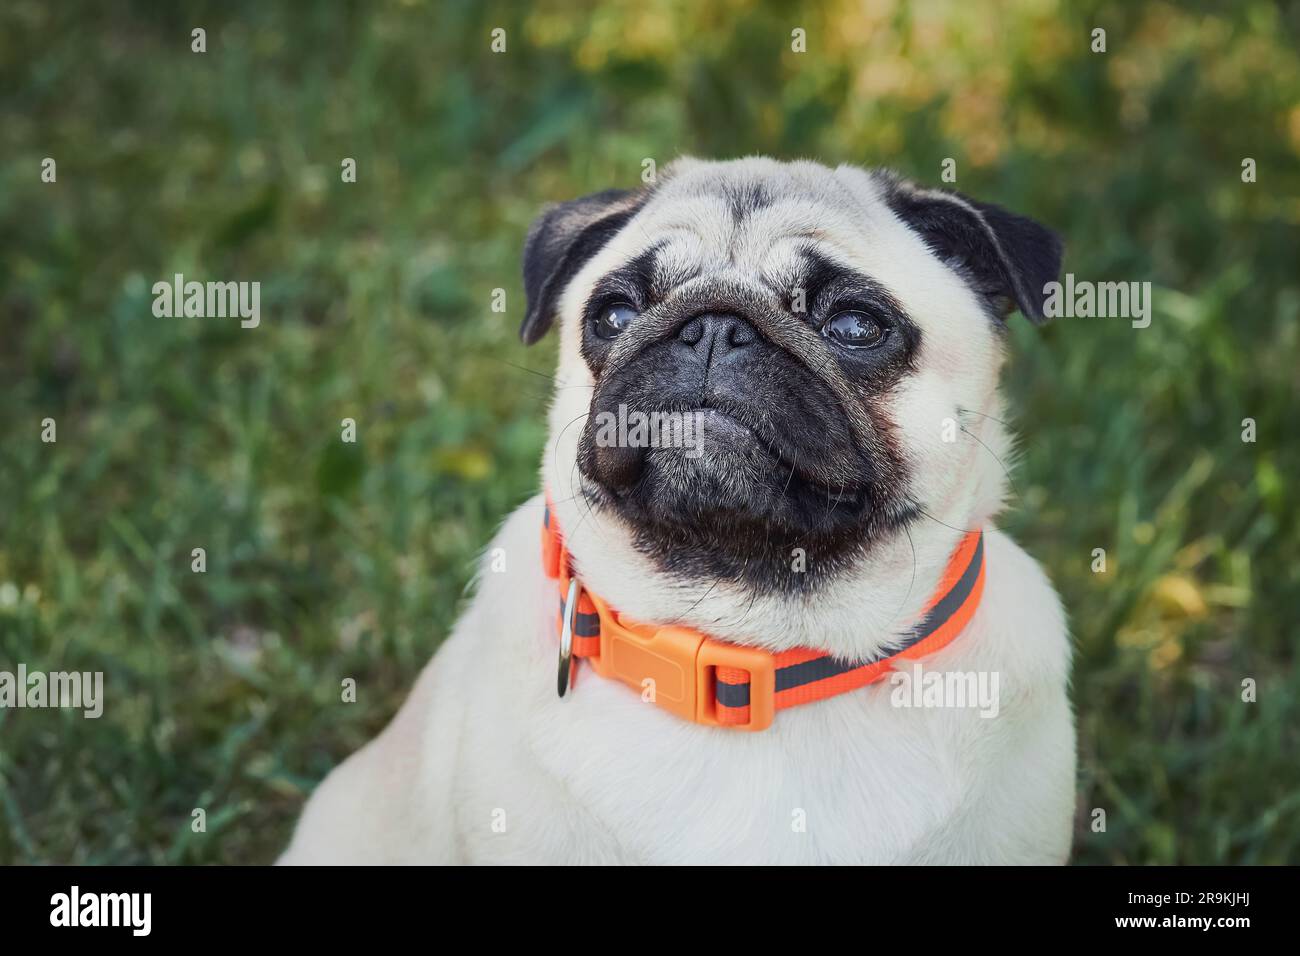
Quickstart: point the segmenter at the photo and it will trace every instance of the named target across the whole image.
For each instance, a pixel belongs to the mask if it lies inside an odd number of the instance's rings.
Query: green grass
[[[475,555],[510,509],[535,489],[553,344],[525,352],[515,336],[523,305],[517,266],[525,228],[544,202],[638,181],[644,158],[761,154],[891,166],[935,185],[944,156],[958,160],[958,188],[1049,221],[1068,238],[1067,268],[1081,278],[1153,281],[1157,312],[1145,331],[1120,320],[1065,319],[1040,331],[1017,319],[1006,386],[1025,442],[1008,527],[1058,582],[1078,644],[1073,690],[1080,731],[1078,863],[1300,861],[1300,724],[1297,372],[1300,367],[1300,109],[1300,15],[1294,5],[1007,4],[996,14],[953,0],[939,20],[914,20],[904,6],[843,3],[812,15],[780,3],[606,5],[576,18],[555,2],[522,14],[509,4],[271,5],[251,3],[88,5],[9,0],[0,16],[0,669],[103,670],[108,703],[97,722],[62,711],[0,711],[0,862],[263,862],[275,856],[312,784],[387,721],[457,615]],[[174,274],[262,281],[262,324],[152,317],[150,286]],[[508,29],[508,53],[488,52],[489,30]],[[191,27],[208,29],[208,53],[189,52]],[[1093,26],[1108,29],[1108,53],[1088,51]],[[808,54],[789,52],[794,26],[808,30]],[[358,421],[358,445],[338,441],[344,417]],[[357,158],[358,183],[340,182],[341,158]],[[1240,182],[1242,157],[1258,161],[1259,182]],[[340,703],[340,680],[357,680],[358,703]],[[58,183],[39,182],[45,156],[58,160]],[[207,549],[207,573],[189,571],[193,547]],[[57,420],[57,444],[39,441],[43,418]],[[1241,702],[1242,678],[1258,681],[1258,702]],[[1107,549],[1107,573],[1091,573],[1093,548]],[[1090,832],[1091,809],[1106,809],[1106,833]],[[496,287],[507,289],[507,314],[489,308]],[[1240,441],[1244,417],[1256,419],[1258,441]],[[207,833],[190,832],[196,807],[207,811]]]

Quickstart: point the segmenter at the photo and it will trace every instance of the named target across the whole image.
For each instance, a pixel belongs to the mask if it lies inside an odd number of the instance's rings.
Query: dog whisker
[[[988,446],[985,442],[964,427],[964,425],[959,425],[960,429],[979,444],[991,455],[1001,468],[1008,482],[1017,498],[1021,497],[1019,490],[1008,469],[1002,461]]]

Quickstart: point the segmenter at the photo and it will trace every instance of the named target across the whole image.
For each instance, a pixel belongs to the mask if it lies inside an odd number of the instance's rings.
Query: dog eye
[[[619,303],[603,309],[594,322],[594,331],[597,336],[604,339],[612,339],[621,333],[638,314],[632,306],[625,303]]]
[[[839,344],[849,348],[874,348],[883,342],[888,332],[887,326],[863,312],[848,310],[835,315],[822,327],[822,334]]]

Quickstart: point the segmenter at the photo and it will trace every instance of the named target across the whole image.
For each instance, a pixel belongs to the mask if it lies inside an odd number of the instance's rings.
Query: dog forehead
[[[571,285],[567,311],[577,311],[599,279],[633,263],[652,277],[654,287],[662,292],[705,276],[766,290],[801,288],[811,266],[810,252],[870,279],[891,295],[923,330],[944,338],[965,334],[982,338],[992,330],[986,316],[958,273],[929,251],[922,237],[896,214],[890,203],[890,189],[897,179],[885,171],[842,164],[834,169],[808,161],[785,163],[763,158],[725,161],[677,160],[662,171],[656,184],[647,188],[638,212],[586,266],[579,281]]]
[[[812,162],[782,163],[766,159],[754,158],[735,161],[674,163],[666,170],[661,182],[653,188],[642,214],[645,220],[659,228],[693,230],[714,239],[728,239],[745,232],[775,237],[797,233],[853,232],[855,211],[881,202],[868,176],[857,180],[841,178],[836,171]]]
[[[812,161],[783,162],[763,157],[719,161],[704,161],[688,158],[678,160],[667,167],[654,191],[657,198],[668,200],[680,197],[716,196],[736,201],[738,213],[747,208],[759,208],[776,199],[799,197],[832,205],[844,201],[844,183],[838,178],[836,170]]]
[[[812,162],[783,163],[761,157],[720,162],[679,161],[668,168],[620,239],[622,255],[632,256],[654,249],[659,270],[682,273],[723,268],[754,274],[782,275],[796,266],[802,251],[815,244],[850,257],[869,237],[865,229],[895,224],[871,177],[857,169],[855,177]]]

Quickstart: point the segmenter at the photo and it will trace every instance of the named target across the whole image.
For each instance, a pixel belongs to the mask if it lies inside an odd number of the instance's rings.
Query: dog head
[[[946,191],[919,188],[887,172],[749,159],[718,163],[678,160],[651,187],[608,191],[552,207],[533,224],[523,264],[528,309],[520,334],[530,344],[558,325],[562,343],[544,482],[559,505],[577,559],[628,602],[647,604],[613,573],[659,581],[679,594],[729,593],[739,605],[830,595],[897,562],[900,548],[912,548],[912,574],[943,558],[960,534],[996,511],[1003,492],[1008,447],[997,391],[1007,317],[1014,308],[1041,322],[1044,285],[1058,275],[1062,245],[1051,231],[1032,221]]]

